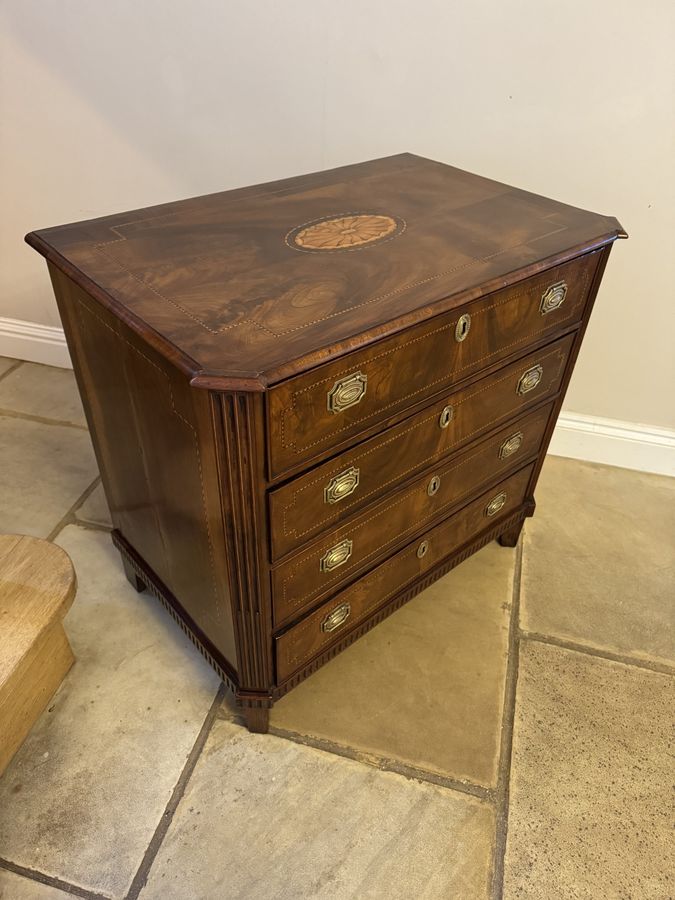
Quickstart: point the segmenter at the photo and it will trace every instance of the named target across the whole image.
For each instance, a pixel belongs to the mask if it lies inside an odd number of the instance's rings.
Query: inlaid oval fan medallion
[[[294,249],[312,252],[323,252],[345,250],[357,250],[395,237],[405,229],[405,222],[401,219],[377,213],[353,213],[322,218],[302,225],[289,232],[286,237],[286,243]]]

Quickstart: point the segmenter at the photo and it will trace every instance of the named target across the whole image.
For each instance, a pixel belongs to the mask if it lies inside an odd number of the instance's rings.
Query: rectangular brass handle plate
[[[352,494],[358,486],[360,477],[360,470],[356,467],[352,466],[332,478],[324,490],[324,499],[325,503],[330,504],[336,503]]]
[[[328,550],[320,560],[320,571],[327,572],[334,570],[346,562],[352,554],[353,543],[349,538],[337,544]]]
[[[540,365],[535,365],[522,374],[518,382],[516,390],[519,395],[524,395],[537,387],[542,379],[543,373],[543,367]]]
[[[345,623],[351,614],[351,608],[349,603],[343,603],[326,616],[321,623],[321,632],[326,633],[333,632]]]
[[[501,445],[499,451],[499,458],[504,459],[516,453],[521,447],[524,440],[524,436],[522,432],[517,432],[506,439]]]
[[[545,315],[559,308],[564,301],[567,293],[568,287],[565,281],[563,280],[549,286],[542,295],[540,303],[540,314]]]
[[[485,515],[488,517],[492,517],[498,513],[505,505],[507,498],[507,494],[504,492],[500,492],[488,503],[485,509]]]
[[[367,376],[361,372],[357,372],[352,375],[337,381],[335,383],[327,395],[327,407],[329,412],[334,413],[338,413],[357,404],[362,400],[366,393],[367,383]]]

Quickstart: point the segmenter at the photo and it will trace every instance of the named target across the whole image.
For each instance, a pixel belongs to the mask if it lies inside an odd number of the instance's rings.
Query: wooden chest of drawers
[[[492,539],[512,547],[533,507],[536,482],[613,240],[625,235],[615,219],[577,209],[421,158],[406,154],[358,165],[31,233],[26,241],[46,256],[113,519],[113,537],[131,582],[159,598],[234,691],[252,730],[266,730],[270,705],[279,697],[438,577]]]

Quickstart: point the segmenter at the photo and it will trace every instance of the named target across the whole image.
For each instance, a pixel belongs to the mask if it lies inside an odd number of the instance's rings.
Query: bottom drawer
[[[334,597],[276,639],[277,676],[279,684],[367,618],[394,596],[463,545],[476,537],[495,522],[509,515],[523,504],[533,464],[511,476],[420,537]]]

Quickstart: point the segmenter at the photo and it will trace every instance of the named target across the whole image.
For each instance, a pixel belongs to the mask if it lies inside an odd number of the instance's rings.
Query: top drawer
[[[447,386],[581,319],[600,251],[595,251],[442,315],[429,319],[398,334],[271,388],[268,397],[268,426],[271,478],[285,472],[344,442],[391,416],[442,390]]]

